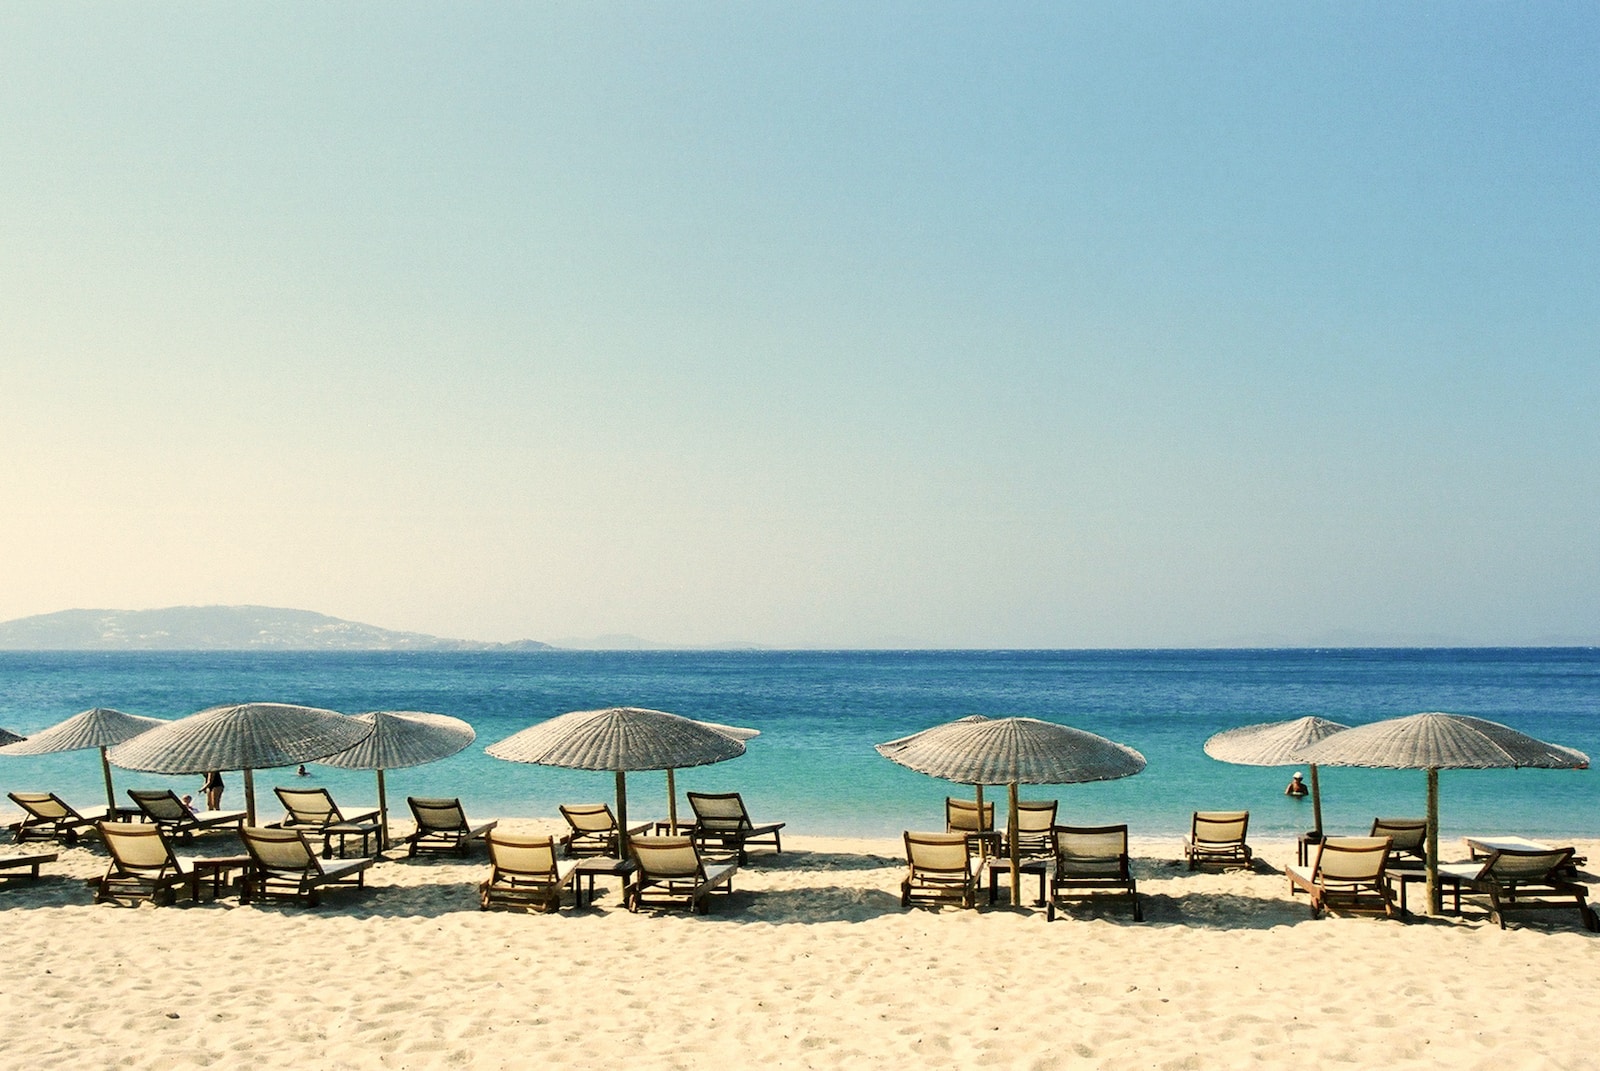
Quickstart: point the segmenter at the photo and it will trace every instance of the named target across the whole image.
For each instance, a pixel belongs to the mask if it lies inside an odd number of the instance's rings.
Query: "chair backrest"
[[[1128,848],[1128,826],[1122,825],[1087,827],[1056,826],[1053,830],[1058,875],[1121,875],[1126,863]]]
[[[1543,882],[1559,880],[1553,872],[1569,865],[1575,849],[1568,847],[1546,851],[1540,850],[1502,849],[1495,852],[1490,856],[1479,878],[1500,882]]]
[[[560,805],[559,810],[573,830],[581,834],[601,834],[614,832],[616,828],[616,818],[607,803],[594,804]]]
[[[939,875],[971,875],[971,862],[965,835],[958,832],[935,833],[905,831],[904,836],[908,863],[913,874],[924,873]]]
[[[343,820],[339,809],[326,788],[293,788],[277,787],[274,791],[284,806],[290,819],[297,824],[319,826],[336,823]]]
[[[1197,843],[1228,844],[1242,844],[1245,840],[1249,816],[1249,811],[1205,812],[1198,811],[1193,813],[1192,828],[1192,839]]]
[[[526,836],[521,837],[490,831],[485,838],[492,864],[496,871],[523,877],[547,877],[554,881],[558,872],[554,838],[549,836],[532,837]]]
[[[420,832],[447,832],[468,829],[468,824],[459,799],[407,797]]]
[[[320,868],[315,855],[299,830],[255,827],[243,827],[241,837],[248,852],[258,865],[268,870],[302,872]]]
[[[1392,841],[1391,852],[1395,854],[1406,854],[1426,859],[1426,841],[1428,825],[1426,819],[1394,818],[1374,818],[1371,831],[1372,836],[1388,836]]]
[[[175,871],[180,868],[159,826],[148,823],[101,822],[96,825],[107,848],[120,870],[137,873],[159,872],[169,868]]]
[[[1327,837],[1321,844],[1314,877],[1327,881],[1350,882],[1374,882],[1382,877],[1392,842],[1388,836],[1367,837]]]
[[[638,863],[642,876],[648,879],[679,878],[692,878],[701,875],[701,862],[692,837],[686,835],[670,836],[641,836],[629,837],[629,845]]]
[[[752,828],[752,823],[739,792],[715,794],[690,792],[686,794],[699,824],[706,829],[716,831],[734,831]]]
[[[994,804],[986,800],[983,806],[981,825],[976,800],[946,797],[946,810],[947,832],[992,832],[994,828]]]
[[[139,790],[129,789],[128,794],[140,808],[152,819],[159,822],[183,822],[191,819],[192,815],[179,798],[172,790]]]
[[[61,819],[78,817],[76,811],[53,793],[23,792],[10,792],[8,797],[31,815],[43,821],[56,821]]]
[[[1047,833],[1054,827],[1059,802],[1055,800],[1043,801],[1035,801],[1019,800],[1016,809],[1017,826],[1019,833]]]

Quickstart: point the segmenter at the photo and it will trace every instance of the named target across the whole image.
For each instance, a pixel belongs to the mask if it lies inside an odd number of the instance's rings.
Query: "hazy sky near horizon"
[[[0,620],[68,608],[240,603],[303,607],[392,628],[471,638],[558,640],[620,632],[683,645],[1077,647],[1385,642],[1600,643],[1600,8],[1582,4],[819,4],[26,4],[0,9]]]

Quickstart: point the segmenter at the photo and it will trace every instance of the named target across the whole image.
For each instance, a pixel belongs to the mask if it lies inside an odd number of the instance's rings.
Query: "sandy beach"
[[[329,893],[320,907],[240,905],[236,899],[160,908],[95,905],[83,881],[105,866],[99,847],[67,849],[39,883],[14,880],[5,892],[0,984],[13,1024],[0,1058],[5,1067],[137,1068],[239,1066],[241,1060],[334,1068],[521,1067],[831,1067],[1178,1068],[1317,1062],[1353,1066],[1492,1068],[1600,1067],[1600,980],[1593,937],[1567,912],[1499,930],[1481,912],[1406,924],[1367,917],[1310,919],[1304,900],[1290,900],[1281,872],[1293,845],[1262,841],[1257,870],[1191,873],[1176,862],[1178,842],[1148,839],[1134,844],[1147,921],[1134,925],[1121,910],[1078,909],[1048,924],[1041,909],[902,910],[897,890],[903,868],[897,843],[796,837],[781,856],[759,852],[709,915],[625,912],[614,886],[589,910],[548,915],[478,911],[474,887],[487,870],[483,855],[388,862],[371,870],[368,890]],[[227,853],[231,837],[204,838],[189,854]],[[553,828],[540,820],[508,823],[529,832]]]

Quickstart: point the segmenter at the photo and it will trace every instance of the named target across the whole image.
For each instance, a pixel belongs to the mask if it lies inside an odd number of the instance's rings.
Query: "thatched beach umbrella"
[[[25,740],[15,736],[15,742],[0,748],[0,755],[17,756],[51,754],[93,748],[99,749],[109,811],[114,815],[117,808],[107,748],[131,739],[166,723],[159,719],[130,715],[113,709],[96,707],[77,714]]]
[[[426,764],[455,755],[473,742],[476,734],[471,725],[461,719],[441,714],[409,711],[376,711],[355,715],[353,720],[373,726],[370,735],[350,749],[316,760],[323,765],[376,772],[382,847],[387,850],[389,844],[385,776],[385,771]]]
[[[1437,875],[1438,853],[1438,772],[1442,769],[1538,768],[1584,769],[1590,764],[1587,756],[1576,750],[1543,742],[1502,724],[1478,718],[1434,712],[1376,722],[1338,733],[1305,750],[1305,761],[1326,765],[1399,769],[1424,769],[1427,776],[1427,839],[1426,888],[1429,914],[1438,914],[1441,904]]]
[[[1261,766],[1309,765],[1315,832],[1320,839],[1323,829],[1322,809],[1317,763],[1305,761],[1301,754],[1307,747],[1350,727],[1321,717],[1310,716],[1286,721],[1248,725],[1215,734],[1204,743],[1204,752],[1215,760],[1233,764]]]
[[[568,712],[530,727],[484,749],[489,756],[509,761],[615,773],[620,853],[627,827],[626,773],[700,766],[737,757],[745,752],[745,742],[716,726],[665,712],[642,708],[618,707],[597,710]]]
[[[372,733],[373,726],[330,710],[278,703],[250,703],[214,707],[162,725],[109,750],[110,762],[123,768],[162,774],[202,774],[215,770],[243,770],[248,824],[256,825],[253,770],[311,762],[350,748]]]
[[[1020,858],[1016,820],[1019,784],[1072,784],[1117,779],[1139,773],[1146,767],[1144,756],[1132,749],[1089,732],[1033,718],[1010,717],[993,719],[967,718],[877,746],[879,753],[901,765],[946,780],[968,785],[1007,784],[1010,814],[1008,818],[1013,906],[1020,903]]]

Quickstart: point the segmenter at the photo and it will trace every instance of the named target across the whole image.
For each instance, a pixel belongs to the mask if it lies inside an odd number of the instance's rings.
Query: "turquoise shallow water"
[[[1062,822],[1128,821],[1135,836],[1176,835],[1196,808],[1249,808],[1254,831],[1285,835],[1310,827],[1310,805],[1281,796],[1291,771],[1217,764],[1200,751],[1207,735],[1236,725],[1316,714],[1354,724],[1433,709],[1490,718],[1600,756],[1600,649],[1377,650],[1023,652],[697,652],[355,653],[0,653],[0,726],[28,734],[96,704],[147,716],[178,717],[218,703],[263,700],[303,703],[354,713],[372,709],[421,709],[461,716],[477,728],[478,742],[452,760],[389,774],[390,795],[460,795],[473,815],[554,815],[558,802],[611,798],[612,775],[509,764],[488,758],[482,748],[528,725],[569,710],[615,705],[646,706],[762,730],[742,759],[678,773],[678,789],[742,790],[757,818],[786,819],[795,832],[895,837],[901,829],[939,827],[944,795],[970,793],[882,760],[871,745],[967,714],[1029,715],[1081,727],[1139,749],[1150,762],[1146,772],[1120,782],[1023,790],[1026,797],[1060,799]],[[1600,836],[1600,780],[1593,771],[1447,771],[1442,774],[1442,831]],[[1374,815],[1422,814],[1424,775],[1419,771],[1323,770],[1326,822],[1330,830],[1364,830]],[[37,758],[0,758],[0,791],[50,788],[84,805],[103,798],[98,760],[86,752]],[[374,799],[373,776],[311,765],[312,779],[353,804]],[[663,774],[630,774],[630,812],[641,818],[666,813]],[[118,788],[167,785],[198,793],[198,780],[119,772]],[[258,773],[258,794],[269,801],[273,784],[303,783],[288,770]],[[242,779],[229,775],[228,806],[240,805]]]

